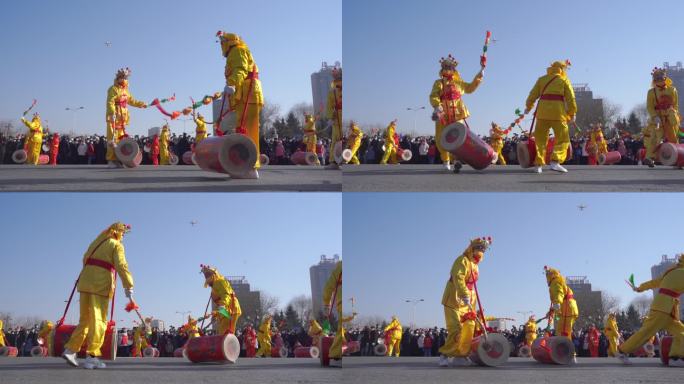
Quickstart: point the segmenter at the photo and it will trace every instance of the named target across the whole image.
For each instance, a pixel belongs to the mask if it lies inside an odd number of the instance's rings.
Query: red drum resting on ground
[[[17,164],[22,164],[26,162],[27,160],[27,153],[24,149],[21,149],[14,151],[12,155],[12,161]]]
[[[175,154],[174,153],[170,153],[169,156],[169,164],[172,165],[178,165],[179,161],[179,157]]]
[[[160,352],[157,348],[153,347],[148,347],[143,350],[143,356],[147,358],[158,357],[160,356]]]
[[[125,166],[129,168],[134,168],[141,164],[142,157],[142,153],[137,142],[133,139],[129,137],[123,139],[116,145],[115,150],[115,154],[118,160]]]
[[[329,336],[325,336],[320,338],[320,346],[319,348],[320,352],[319,357],[321,365],[325,367],[329,366],[330,362],[329,352],[334,338]]]
[[[672,336],[667,336],[663,338],[662,337],[660,344],[660,359],[662,363],[662,364],[667,365],[669,364],[669,355],[673,338]]]
[[[526,345],[524,345],[520,347],[518,353],[518,357],[521,357],[528,358],[532,356],[530,347]]]
[[[386,345],[384,343],[378,343],[374,348],[374,354],[377,356],[384,356],[386,355],[388,350]]]
[[[30,354],[33,357],[47,357],[48,355],[48,351],[47,347],[41,346],[36,346],[31,349]]]
[[[183,163],[188,165],[192,165],[195,164],[194,157],[194,155],[192,151],[187,151],[183,154],[182,159]]]
[[[666,166],[675,166],[680,168],[684,167],[684,145],[680,144],[666,143],[661,144],[658,150],[658,158],[661,163]]]
[[[44,165],[48,164],[50,159],[49,155],[43,154],[42,153],[39,157],[38,165]]]
[[[397,151],[397,156],[399,161],[402,162],[407,162],[411,160],[412,158],[412,151],[408,149],[402,149],[400,147]]]
[[[59,357],[64,350],[64,346],[68,341],[76,326],[74,325],[61,325],[51,331],[49,338],[51,339],[49,355],[55,357]],[[101,354],[100,359],[107,360],[115,360],[116,356],[118,342],[117,341],[117,334],[114,325],[109,325],[106,330],[104,342],[100,350]],[[86,342],[78,353],[79,358],[86,358]]]
[[[532,355],[534,359],[541,363],[548,364],[568,365],[573,359],[575,351],[573,343],[565,337],[557,336],[552,337],[547,337],[537,338],[532,345]]]
[[[232,334],[228,334],[224,336],[220,335],[214,336],[202,336],[191,339],[187,342],[186,349],[187,358],[194,363],[210,362],[235,363],[239,356],[240,352],[240,345],[236,336]]]
[[[621,154],[617,151],[609,151],[611,152],[603,153],[599,154],[598,159],[598,163],[601,165],[610,165],[618,163],[621,161]]]
[[[256,150],[256,146],[249,137],[241,134],[232,134],[224,136],[212,136],[201,141],[195,148],[195,158],[198,166],[206,171],[221,173],[225,173],[231,175],[242,175],[252,170],[256,164],[258,154]]]
[[[174,351],[174,357],[179,358],[185,357],[185,348],[181,347],[180,348],[176,348]]]
[[[360,342],[358,341],[347,341],[346,346],[345,355],[348,355],[356,353],[360,351]]]
[[[261,166],[268,165],[270,161],[269,157],[265,154],[260,154],[259,158],[260,160],[260,164],[263,165]]]
[[[536,155],[536,149],[534,137],[528,137],[528,139],[523,141],[518,142],[516,148],[516,152],[519,164],[523,168],[529,168],[533,166],[535,161]]]
[[[501,365],[507,362],[510,355],[510,344],[506,338],[501,334],[497,333],[488,333],[486,337],[484,335],[474,338],[471,343],[471,347],[470,360],[479,365],[492,367]]]
[[[4,347],[0,347],[0,357],[16,357],[18,354],[18,350],[16,347],[8,346],[2,346]]]
[[[274,346],[271,350],[271,357],[276,358],[286,358],[288,355],[288,351],[286,347],[280,346],[281,347]]]
[[[467,128],[462,122],[455,122],[443,128],[441,137],[437,138],[442,146],[445,150],[454,154],[458,160],[466,163],[475,169],[480,170],[484,169],[491,165],[493,160],[497,155],[491,147],[474,133]]]
[[[317,157],[316,153],[311,152],[307,152],[299,151],[294,153],[291,157],[291,161],[296,165],[316,165]]]
[[[349,162],[352,158],[353,157],[351,149],[344,149],[342,153],[342,159],[345,164]]]
[[[315,346],[310,346],[312,347],[299,347],[295,348],[294,352],[294,356],[297,358],[319,358],[320,353],[319,348]]]

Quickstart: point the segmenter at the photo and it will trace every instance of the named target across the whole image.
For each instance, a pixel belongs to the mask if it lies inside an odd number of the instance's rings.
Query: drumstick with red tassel
[[[483,48],[483,53],[480,58],[481,72],[484,76],[484,71],[486,67],[487,63],[487,55],[488,47],[491,37],[491,33],[490,31],[486,31],[486,35],[485,42]]]
[[[130,312],[129,313],[134,310],[140,320],[142,325],[146,328],[146,332],[149,326],[148,324],[147,324],[139,311],[139,306],[131,299],[125,308],[126,312]]]

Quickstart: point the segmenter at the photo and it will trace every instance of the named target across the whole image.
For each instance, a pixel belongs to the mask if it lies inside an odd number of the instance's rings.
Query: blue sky
[[[587,276],[595,290],[602,290],[620,298],[623,307],[637,296],[623,281],[633,272],[637,282],[650,280],[650,266],[660,262],[662,254],[672,255],[684,251],[679,234],[680,217],[684,214],[680,194],[635,194],[477,193],[371,194],[345,193],[343,197],[345,268],[345,298],[356,297],[356,309],[360,316],[381,316],[387,319],[395,313],[407,326],[411,320],[411,307],[405,299],[426,299],[417,306],[416,323],[420,326],[444,326],[441,298],[453,262],[467,246],[471,237],[492,236],[493,244],[480,265],[480,279],[478,287],[486,315],[521,318],[517,311],[532,311],[540,318],[549,308],[548,290],[543,272],[543,265],[556,266],[564,275]],[[588,206],[583,212],[576,207],[582,204]]]
[[[0,76],[0,119],[17,119],[35,97],[40,102],[36,108],[54,131],[68,132],[72,125],[72,114],[64,108],[83,106],[87,109],[76,114],[76,132],[105,132],[104,121],[106,93],[118,68],[129,66],[133,72],[130,82],[130,90],[135,97],[147,102],[176,93],[178,100],[166,109],[179,109],[190,104],[189,95],[197,98],[224,88],[224,61],[215,34],[219,29],[240,34],[250,47],[258,65],[266,99],[281,106],[282,113],[298,102],[311,102],[310,74],[320,69],[321,62],[342,61],[341,0],[300,0],[284,2],[273,0],[234,1],[206,0],[190,1],[169,0],[139,1],[123,0],[114,2],[75,0],[54,1],[24,0],[4,3],[0,24],[2,61]],[[155,109],[142,110],[132,109],[130,133],[146,133],[148,128],[162,123],[163,116]],[[176,120],[171,126],[175,132],[183,131],[183,122]],[[189,131],[195,128],[190,121],[185,128]],[[210,116],[208,106],[201,111]]]
[[[311,295],[309,267],[317,263],[321,254],[341,254],[341,196],[337,194],[245,194],[161,193],[153,194],[123,193],[115,194],[7,193],[0,196],[4,219],[0,224],[2,247],[0,261],[5,289],[0,294],[0,311],[55,320],[60,317],[74,281],[80,271],[83,254],[92,240],[114,221],[121,221],[132,225],[132,230],[124,239],[127,259],[135,281],[135,296],[144,314],[176,324],[181,320],[176,311],[192,311],[196,317],[203,313],[209,293],[203,286],[204,279],[199,273],[199,263],[214,265],[225,275],[245,275],[254,290],[261,290],[280,299],[281,307],[296,295]],[[119,280],[115,318],[119,325],[129,326],[134,317],[123,310],[125,299]],[[78,317],[78,307],[72,307],[68,319],[75,321]],[[189,222],[193,220],[199,222],[194,227]]]
[[[650,84],[652,67],[684,60],[681,38],[684,34],[684,24],[677,21],[677,15],[684,14],[684,2],[673,0],[665,0],[660,2],[607,0],[602,1],[586,0],[552,3],[540,0],[499,1],[399,0],[345,0],[343,10],[343,53],[345,60],[345,119],[354,119],[363,124],[385,124],[398,117],[398,132],[413,132],[414,113],[406,111],[406,107],[427,106],[426,111],[416,113],[416,131],[423,134],[434,132],[428,98],[433,82],[438,78],[439,58],[452,53],[460,63],[458,69],[465,80],[470,81],[479,70],[479,61],[486,30],[491,30],[496,43],[490,43],[485,81],[475,93],[463,98],[471,113],[470,126],[480,133],[487,132],[491,120],[505,126],[513,121],[515,108],[522,108],[530,89],[552,61],[570,59],[573,64],[568,77],[575,83],[588,83],[596,95],[622,105],[624,114],[643,101]]]

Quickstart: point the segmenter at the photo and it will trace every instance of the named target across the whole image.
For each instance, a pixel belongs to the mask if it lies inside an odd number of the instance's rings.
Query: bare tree
[[[266,314],[271,314],[275,312],[279,309],[279,298],[271,295],[263,291],[260,294],[260,306],[258,315],[261,319]]]
[[[621,116],[622,106],[613,102],[606,98],[603,98],[603,121],[607,124],[612,124]]]
[[[310,114],[314,114],[314,109],[311,103],[302,102],[297,104],[292,107],[288,113],[293,113],[296,118],[297,118],[301,125],[304,125],[304,113]],[[320,114],[320,112],[316,111],[317,114]]]
[[[296,311],[300,319],[304,321],[312,317],[312,313],[313,309],[312,304],[312,300],[310,296],[300,295],[293,298],[288,304],[290,306]]]
[[[260,132],[266,133],[276,120],[279,116],[280,111],[280,107],[278,104],[272,103],[266,100],[261,110],[260,115]]]
[[[602,306],[601,315],[604,320],[609,313],[616,313],[620,308],[620,298],[610,293],[604,291],[602,294]]]
[[[646,103],[642,103],[635,106],[632,110],[632,112],[636,115],[640,122],[642,126],[646,126],[649,116],[647,109]]]
[[[631,305],[633,305],[639,314],[640,318],[646,316],[650,308],[652,300],[652,297],[649,293],[644,295],[640,295],[635,298],[631,301]]]

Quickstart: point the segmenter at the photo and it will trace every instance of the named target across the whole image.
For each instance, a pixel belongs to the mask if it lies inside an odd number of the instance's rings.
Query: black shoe
[[[453,172],[456,174],[460,173],[460,171],[462,167],[462,163],[458,161],[457,160],[454,164]]]

